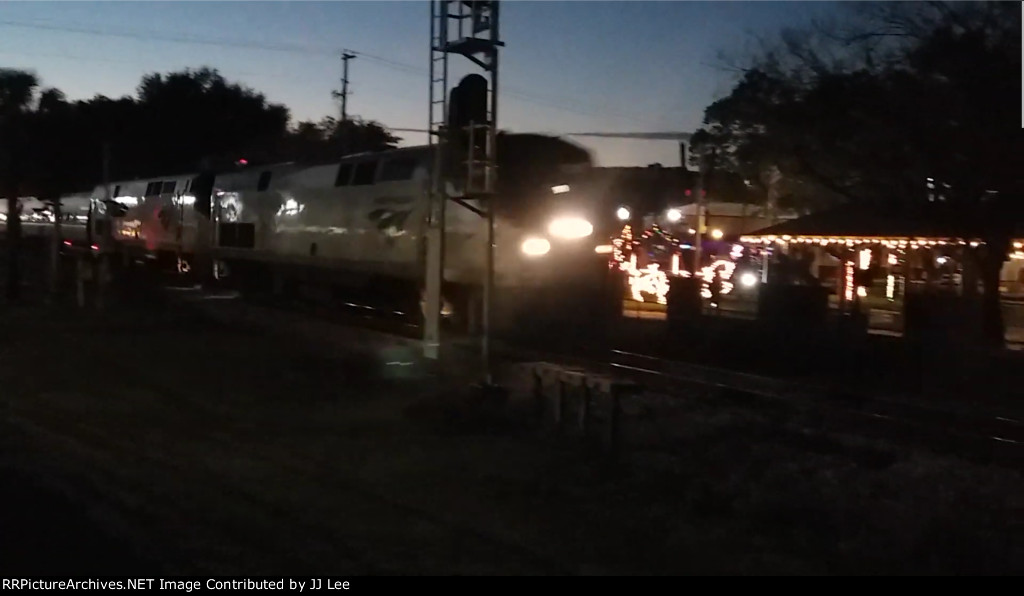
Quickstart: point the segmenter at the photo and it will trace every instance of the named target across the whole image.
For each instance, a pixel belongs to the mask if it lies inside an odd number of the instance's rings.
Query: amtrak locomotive
[[[90,198],[95,226],[109,225],[109,238],[126,263],[145,261],[244,286],[265,285],[280,292],[298,287],[346,288],[402,303],[409,310],[419,311],[424,280],[431,155],[429,147],[414,147],[348,156],[328,165],[281,164],[216,173],[195,173],[98,185]],[[536,309],[536,299],[564,295],[590,298],[606,271],[607,256],[599,248],[606,243],[615,218],[577,193],[567,181],[584,173],[592,165],[586,151],[559,138],[512,134],[499,136],[499,182],[495,200],[495,294],[524,310]],[[458,312],[476,311],[486,264],[486,228],[478,200],[465,197],[457,184],[448,186],[445,251],[445,301]]]

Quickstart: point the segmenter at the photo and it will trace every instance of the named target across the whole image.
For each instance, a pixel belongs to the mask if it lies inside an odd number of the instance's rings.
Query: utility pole
[[[706,217],[706,195],[710,182],[710,177],[706,175],[714,171],[717,155],[717,148],[711,148],[710,156],[706,158],[702,155],[699,162],[698,179],[698,185],[696,201],[695,251],[694,260],[694,274],[697,275],[701,269],[702,257],[703,229]]]
[[[340,93],[341,103],[341,122],[343,123],[347,121],[347,104],[349,75],[349,61],[357,57],[355,54],[350,53],[347,51],[343,51],[342,56],[343,67],[342,84],[342,89]]]

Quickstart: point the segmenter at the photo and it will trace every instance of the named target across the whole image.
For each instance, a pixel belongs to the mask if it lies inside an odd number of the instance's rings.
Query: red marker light
[[[686,189],[685,192],[685,196],[691,196],[691,191],[690,189]]]
[[[66,246],[72,246],[72,242],[69,240],[64,240],[63,243]]]
[[[98,251],[100,247],[98,245],[94,244],[92,246],[91,244],[91,249],[94,250]]]
[[[236,162],[240,165],[247,165],[248,163],[249,162],[245,159],[241,159]]]

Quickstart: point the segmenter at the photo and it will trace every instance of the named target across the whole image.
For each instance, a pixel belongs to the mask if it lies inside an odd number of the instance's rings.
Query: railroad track
[[[873,395],[852,394],[839,387],[829,387],[673,360],[631,351],[590,346],[568,346],[539,350],[530,345],[495,341],[493,354],[501,360],[516,362],[546,362],[596,373],[621,377],[638,383],[651,391],[684,399],[698,390],[703,394],[711,393],[725,400],[742,400],[825,412],[830,426],[858,432],[877,430],[897,438],[955,453],[977,456],[987,461],[997,456],[1018,460],[1024,456],[1024,421],[1017,417],[965,408],[956,408]],[[341,304],[342,308],[300,302],[238,297],[263,307],[302,313],[342,325],[353,326],[414,341],[419,338],[419,328],[389,311],[354,302]],[[457,342],[468,355],[474,344],[462,338]]]

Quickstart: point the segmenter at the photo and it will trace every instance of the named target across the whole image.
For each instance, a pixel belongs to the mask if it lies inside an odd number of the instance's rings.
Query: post
[[[581,400],[578,423],[579,423],[579,429],[586,438],[589,423],[591,394],[589,383],[584,380],[581,393]]]
[[[555,403],[555,411],[554,415],[556,428],[560,432],[562,429],[567,388],[566,390],[566,382],[564,378],[559,378],[558,383],[558,390]]]
[[[620,441],[621,407],[621,393],[622,389],[613,384],[610,389],[610,404],[609,419],[607,431],[607,447],[610,452],[614,453],[618,450]]]
[[[704,170],[704,158],[700,155],[698,169],[698,181],[697,185],[695,209],[696,214],[693,273],[694,277],[698,277],[702,268],[702,245],[703,233],[702,229],[703,219]]]
[[[94,307],[97,311],[104,309],[104,286],[107,280],[108,266],[108,261],[105,255],[99,254],[93,257],[93,267],[94,273],[93,277],[94,289]]]
[[[349,79],[348,75],[349,71],[349,61],[357,56],[347,51],[342,52],[343,69],[341,99],[341,122],[343,123],[347,121],[347,105],[348,87]]]
[[[532,371],[533,381],[533,395],[536,414],[538,421],[543,422],[545,410],[545,402],[543,378],[539,370],[535,369]]]
[[[717,154],[716,148],[712,147],[711,152],[710,159],[706,160],[701,155],[699,163],[699,168],[697,202],[697,221],[695,239],[695,256],[694,275],[698,274],[702,267],[702,263],[703,253],[702,248],[704,220],[706,216],[705,211],[705,195],[710,185],[710,181],[705,178],[706,173],[713,173]]]
[[[488,195],[487,200],[486,214],[487,242],[486,265],[483,302],[482,327],[482,356],[485,369],[485,381],[488,385],[493,384],[493,379],[491,361],[491,339],[494,291],[495,247],[495,223],[493,203],[493,195]]]
[[[103,201],[104,213],[108,210],[111,199],[111,193],[109,177],[110,149],[109,143],[104,142],[102,152]],[[96,255],[91,259],[92,273],[92,280],[95,285],[96,298],[98,307],[101,299],[100,295],[102,283],[101,259]],[[100,253],[107,248],[106,236],[98,234],[93,238],[93,243],[100,247]],[[101,216],[97,210],[91,209],[95,213],[88,223],[92,229],[96,228]],[[107,230],[102,225],[100,229]],[[92,250],[91,246],[86,250]]]
[[[76,293],[77,303],[80,308],[84,308],[86,303],[85,294],[86,267],[84,261],[84,257],[79,255],[75,257],[76,267]]]
[[[53,215],[54,219],[53,234],[51,245],[50,289],[51,297],[55,299],[59,292],[60,286],[59,280],[60,274],[60,255],[63,241],[62,236],[61,220],[62,216],[61,201],[58,196],[53,202]]]
[[[430,214],[427,225],[426,242],[426,263],[424,333],[424,357],[431,359],[439,359],[440,341],[440,324],[445,242],[445,217],[447,197],[439,156],[435,162],[434,182],[429,192]],[[443,151],[443,144],[436,149],[439,154]]]

